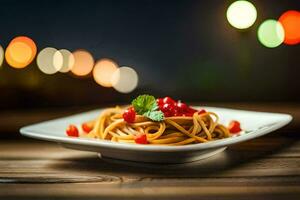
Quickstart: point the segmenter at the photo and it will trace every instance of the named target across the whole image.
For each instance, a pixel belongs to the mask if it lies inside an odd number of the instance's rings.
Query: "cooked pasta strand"
[[[152,121],[145,117],[140,115],[137,115],[134,123],[128,123],[123,120],[122,115],[124,110],[119,107],[107,109],[101,113],[99,117],[93,122],[93,130],[85,137],[109,140],[114,142],[129,143],[135,143],[135,139],[140,134],[146,134],[148,143],[152,145],[171,145],[173,146],[207,142],[207,141],[225,138],[230,136],[229,130],[224,126],[218,123],[219,118],[217,114],[210,112],[199,114],[195,112],[192,117],[181,116],[171,117],[167,117],[162,121],[158,122]]]

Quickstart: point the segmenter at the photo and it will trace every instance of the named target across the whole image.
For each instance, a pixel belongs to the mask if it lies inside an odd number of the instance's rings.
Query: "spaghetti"
[[[80,136],[122,143],[131,143],[155,145],[174,145],[172,146],[200,143],[216,140],[229,137],[233,134],[241,132],[240,123],[237,121],[232,121],[227,127],[219,123],[219,118],[217,114],[213,112],[209,112],[203,109],[199,111],[180,101],[176,101],[168,97],[157,99],[149,95],[141,95],[132,101],[132,105],[127,108],[118,107],[105,109],[98,118],[92,121],[83,123],[81,127],[83,129],[80,133],[76,126],[70,125],[66,131],[68,136],[78,137]]]
[[[155,122],[141,115],[137,115],[134,123],[128,123],[121,118],[124,110],[119,107],[104,110],[96,121],[90,122],[94,128],[85,136],[92,138],[102,139],[125,143],[136,143],[135,140],[139,135],[146,135],[147,141],[149,144],[158,145],[185,145],[195,143],[201,143],[213,140],[229,137],[230,133],[226,127],[218,123],[218,116],[212,112],[207,112],[200,114],[196,112],[191,116],[166,117],[162,122]]]

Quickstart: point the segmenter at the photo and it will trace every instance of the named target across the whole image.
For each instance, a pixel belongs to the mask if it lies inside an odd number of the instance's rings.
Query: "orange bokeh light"
[[[23,68],[27,66],[32,62],[35,57],[37,52],[37,48],[33,40],[28,37],[24,36],[17,36],[19,37],[14,38],[9,44],[5,52],[5,58],[8,64],[13,67],[16,68]]]
[[[113,61],[109,59],[102,59],[98,61],[97,62],[93,70],[93,76],[95,81],[99,84],[104,87],[112,87],[112,83],[111,81],[113,73],[118,69],[118,65]]]
[[[93,57],[88,51],[84,50],[77,50],[72,53],[74,58],[74,63],[72,69],[71,68],[72,73],[78,76],[85,76],[89,74],[92,70],[94,65],[94,59]]]
[[[284,43],[286,44],[293,45],[298,44],[300,41],[300,12],[294,10],[291,10],[287,11],[280,16],[279,21],[282,25],[284,29],[285,33]]]

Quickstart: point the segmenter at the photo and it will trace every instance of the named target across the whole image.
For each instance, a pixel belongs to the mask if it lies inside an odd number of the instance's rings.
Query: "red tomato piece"
[[[162,109],[164,110],[162,110],[163,112],[174,111],[174,105],[166,103],[167,104],[164,104]]]
[[[180,102],[179,101],[176,105],[176,109],[177,108],[179,112],[184,113],[189,110],[188,109],[188,108],[187,104]]]
[[[165,104],[160,104],[159,106],[158,104],[159,110],[163,111],[163,105]]]
[[[202,114],[206,113],[206,110],[204,109],[200,109],[202,110],[198,111],[198,114]]]
[[[135,121],[136,113],[133,107],[128,108],[125,112],[124,110],[123,116],[122,114],[124,120],[128,123],[133,123]]]
[[[177,111],[176,109],[173,116],[183,116],[183,114],[182,113]]]
[[[76,126],[74,125],[69,125],[67,129],[66,128],[66,133],[68,136],[75,137],[79,137],[79,132]]]
[[[183,116],[185,116],[192,117],[193,115],[193,113],[191,112],[187,112],[189,113],[184,113]]]
[[[172,104],[167,103],[165,104],[164,104],[162,108],[162,112],[164,113],[165,117],[169,117],[174,116],[175,112],[175,106]]]
[[[176,103],[174,99],[173,101],[173,99],[169,97],[165,97],[163,100],[163,103],[166,104],[170,104],[174,105]]]
[[[231,133],[236,134],[234,133],[239,133],[242,129],[241,130],[240,123],[238,121],[234,120],[232,121],[231,121],[228,127],[228,128],[230,132]]]
[[[148,144],[147,137],[147,135],[145,134],[140,134],[135,137],[135,142],[138,144]]]
[[[87,123],[83,123],[82,125],[82,129],[85,133],[89,133],[93,128],[91,124]]]
[[[163,105],[163,99],[162,98],[158,98],[156,101],[159,106],[162,105]]]
[[[170,117],[174,116],[174,113],[167,111],[165,112],[164,113],[165,118],[166,117]]]

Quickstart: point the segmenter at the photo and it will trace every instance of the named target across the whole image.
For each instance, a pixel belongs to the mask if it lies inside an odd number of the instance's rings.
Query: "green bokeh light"
[[[265,46],[269,48],[273,48],[279,46],[284,40],[284,30],[280,22],[270,19],[265,21],[259,26],[258,31],[258,40]]]

